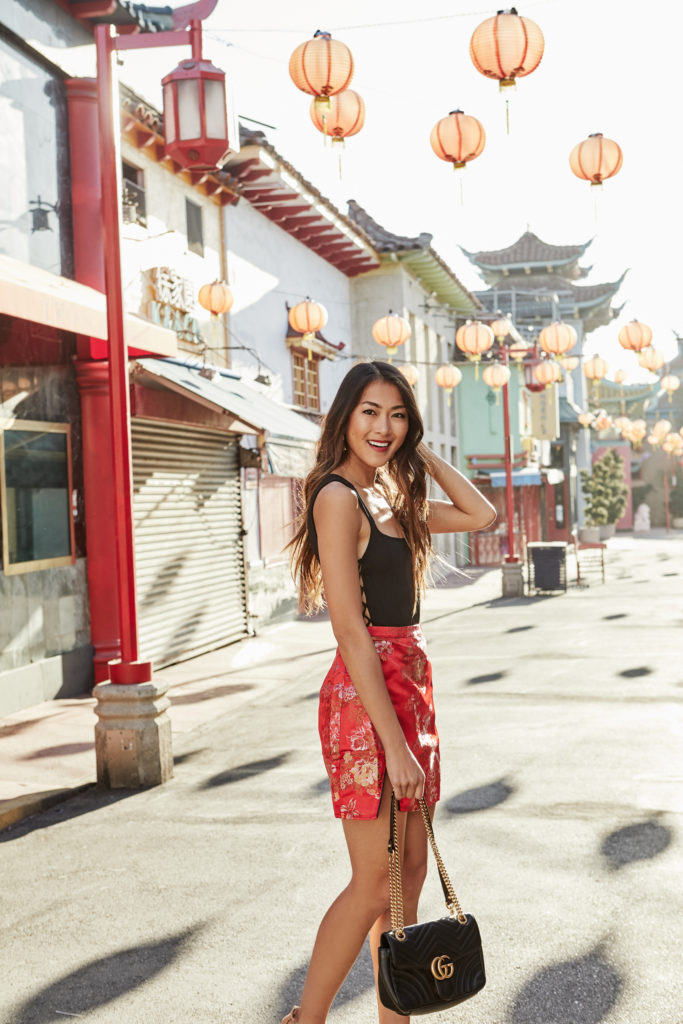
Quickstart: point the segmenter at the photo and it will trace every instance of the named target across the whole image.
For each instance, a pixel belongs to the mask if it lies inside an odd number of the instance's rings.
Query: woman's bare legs
[[[399,815],[399,821],[406,818],[404,838],[398,841],[402,856],[401,868],[404,912],[404,925],[417,923],[418,904],[420,895],[426,875],[428,858],[427,837],[420,811]],[[390,911],[386,910],[373,924],[370,933],[370,944],[376,983],[378,970],[378,950],[381,934],[391,929]],[[378,997],[379,1024],[404,1024],[411,1019],[397,1014],[383,1006]],[[430,813],[433,817],[434,807],[430,806]]]
[[[378,818],[373,821],[343,820],[343,827],[351,861],[352,875],[351,881],[330,907],[320,924],[305,983],[296,1024],[325,1024],[331,1003],[353,964],[373,923],[387,911],[389,903],[387,841],[392,787],[385,785]],[[399,843],[405,845],[401,832],[405,827],[405,818],[413,815],[399,815]]]

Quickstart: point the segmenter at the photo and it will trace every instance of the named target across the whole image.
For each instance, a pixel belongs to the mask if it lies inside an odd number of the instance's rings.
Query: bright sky
[[[266,133],[279,152],[342,210],[353,197],[380,223],[397,234],[433,233],[433,245],[469,288],[485,287],[458,247],[472,251],[507,247],[528,227],[550,244],[577,244],[595,238],[582,261],[594,267],[584,284],[612,281],[631,268],[614,303],[626,303],[618,321],[591,334],[586,351],[603,354],[613,369],[626,368],[630,381],[652,379],[616,341],[620,324],[637,317],[654,327],[654,345],[669,359],[677,352],[672,328],[683,334],[681,278],[683,142],[678,106],[683,3],[672,0],[530,0],[516,9],[539,24],[546,39],[545,55],[537,71],[520,80],[511,104],[511,135],[506,136],[504,103],[496,84],[475,71],[468,54],[470,36],[478,24],[497,10],[478,0],[348,0],[344,2],[253,0],[245,5],[222,0],[206,24],[205,53],[228,73],[239,113],[275,127]],[[351,86],[365,98],[367,113],[364,130],[346,142],[341,182],[336,158],[309,119],[309,98],[295,88],[286,70],[291,51],[320,27],[351,47],[357,67]],[[483,122],[488,140],[483,154],[459,173],[433,155],[428,138],[434,122],[458,107]],[[621,172],[604,185],[601,196],[571,173],[567,159],[573,146],[596,131],[618,141],[625,157]],[[182,55],[179,50],[126,52],[120,78],[160,106],[160,79]]]

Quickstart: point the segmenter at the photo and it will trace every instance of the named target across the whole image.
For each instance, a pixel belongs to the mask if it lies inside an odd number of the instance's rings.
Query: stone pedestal
[[[166,696],[167,685],[149,681],[137,684],[99,683],[92,692],[98,701],[95,710],[99,720],[95,728],[95,742],[98,783],[110,788],[136,788],[159,785],[173,777],[173,763],[170,719],[166,713],[171,701]]]
[[[524,597],[524,588],[523,567],[521,561],[514,562],[504,562],[502,566],[502,598],[509,598]]]

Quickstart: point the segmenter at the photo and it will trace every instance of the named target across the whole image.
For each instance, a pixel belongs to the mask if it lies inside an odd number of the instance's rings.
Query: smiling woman
[[[392,789],[399,803],[405,921],[413,924],[426,867],[427,846],[417,801],[423,797],[433,814],[440,790],[440,758],[432,689],[432,676],[419,616],[431,552],[431,533],[480,530],[492,522],[495,510],[464,477],[423,445],[423,425],[412,390],[399,370],[387,363],[376,361],[356,364],[344,378],[324,422],[315,465],[304,484],[304,506],[298,531],[292,543],[294,567],[304,607],[310,612],[326,603],[339,649],[320,692],[319,731],[335,816],[341,818],[352,868],[352,880],[331,906],[320,925],[300,1005],[293,1009],[282,1024],[319,1024],[325,1020],[333,999],[369,932],[376,973],[380,935],[390,927],[386,840]],[[447,502],[427,499],[427,475],[445,491]],[[379,1024],[393,1024],[403,1018],[380,1004]]]

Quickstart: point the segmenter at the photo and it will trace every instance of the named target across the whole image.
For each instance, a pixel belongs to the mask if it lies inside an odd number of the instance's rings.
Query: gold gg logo
[[[433,959],[431,963],[431,974],[438,980],[444,980],[453,976],[454,970],[454,966],[447,955],[441,955]]]

